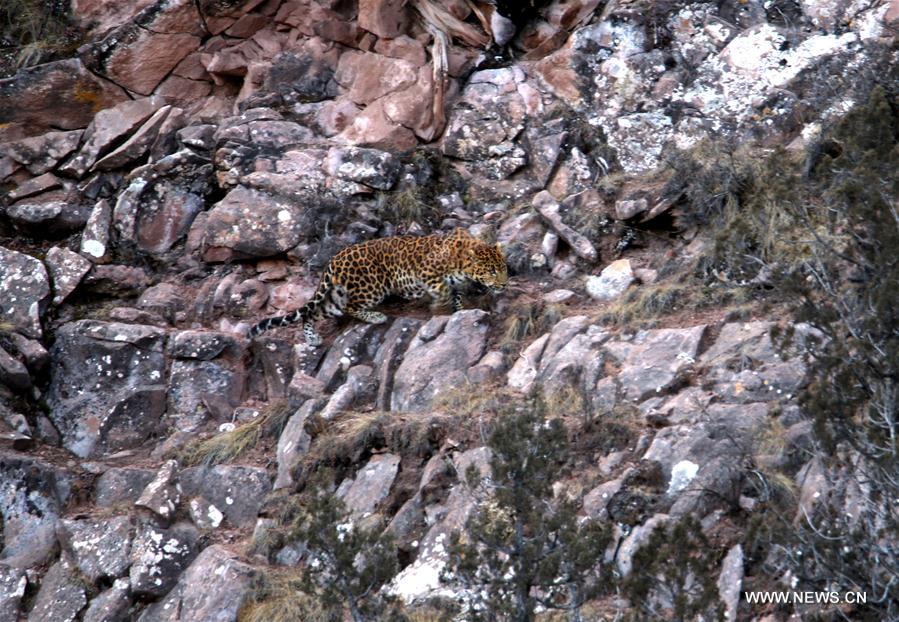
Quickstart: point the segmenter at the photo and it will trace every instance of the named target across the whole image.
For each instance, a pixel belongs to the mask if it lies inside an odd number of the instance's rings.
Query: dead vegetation
[[[188,444],[177,452],[177,456],[182,463],[189,465],[197,465],[212,466],[233,461],[258,444],[261,438],[277,438],[293,413],[285,401],[272,402],[257,418],[230,431],[220,433],[208,439],[198,440]]]

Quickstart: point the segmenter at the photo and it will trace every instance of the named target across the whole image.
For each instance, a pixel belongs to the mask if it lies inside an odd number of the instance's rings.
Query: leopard
[[[496,294],[504,289],[508,281],[507,264],[500,244],[491,245],[474,237],[465,228],[457,228],[447,234],[393,236],[369,240],[346,247],[331,258],[321,276],[317,289],[309,301],[289,314],[267,318],[254,325],[248,333],[251,338],[271,329],[302,322],[305,342],[312,347],[321,346],[322,340],[313,323],[322,319],[349,316],[367,323],[380,324],[387,321],[387,315],[372,309],[390,295],[397,295],[408,300],[418,299],[428,294],[436,307],[450,304],[454,312],[462,309],[462,289],[472,284]]]

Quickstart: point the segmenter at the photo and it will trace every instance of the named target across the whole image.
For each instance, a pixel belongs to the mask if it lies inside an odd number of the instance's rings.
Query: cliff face
[[[464,481],[469,464],[487,474],[496,464],[484,444],[492,419],[538,397],[550,417],[564,419],[572,440],[570,468],[557,474],[552,492],[576,503],[578,516],[615,529],[603,562],[625,578],[651,534],[688,516],[700,518],[717,590],[729,615],[760,616],[739,598],[743,576],[764,574],[745,549],[744,533],[760,501],[745,483],[758,464],[779,472],[797,494],[796,516],[809,511],[827,486],[826,470],[809,452],[812,426],[795,399],[808,380],[802,359],[785,357],[769,329],[788,323],[767,302],[768,273],[714,273],[711,284],[693,279],[719,232],[683,207],[698,200],[685,175],[713,170],[684,164],[719,149],[796,154],[829,149],[822,135],[880,84],[894,84],[899,3],[838,0],[823,2],[601,2],[594,0],[534,2],[347,0],[162,0],[128,3],[73,0],[70,19],[85,39],[73,56],[22,69],[0,82],[0,584],[0,620],[227,620],[250,615],[266,601],[258,580],[286,567],[302,575],[315,559],[295,537],[265,538],[290,522],[285,512],[324,467],[354,522],[395,536],[400,562],[381,583],[412,611],[433,596],[470,604],[479,592],[456,576],[443,576],[450,538],[487,501]],[[377,236],[450,230],[458,226],[503,244],[513,284],[499,297],[472,297],[455,315],[411,303],[387,304],[388,324],[324,323],[325,346],[310,349],[294,327],[247,341],[246,328],[260,318],[293,310],[309,297],[328,258],[344,246]],[[638,605],[606,595],[593,601],[596,620]],[[740,184],[722,177],[707,190],[711,205]],[[742,278],[740,295],[717,293]],[[797,344],[817,333],[800,323]],[[673,605],[656,594],[658,612]]]

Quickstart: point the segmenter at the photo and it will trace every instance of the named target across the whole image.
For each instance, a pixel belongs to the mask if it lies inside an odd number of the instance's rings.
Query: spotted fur
[[[385,314],[370,310],[390,295],[398,295],[408,299],[416,299],[428,294],[439,305],[451,304],[454,312],[462,308],[460,288],[467,283],[476,283],[498,293],[507,283],[507,267],[499,245],[490,246],[474,238],[464,229],[458,228],[448,235],[400,236],[371,240],[345,248],[336,254],[327,265],[313,298],[303,306],[289,314],[262,320],[251,329],[250,335],[255,336],[270,329],[302,321],[305,341],[312,346],[320,345],[321,340],[312,323],[318,320],[348,315],[369,323],[383,323],[387,320]]]

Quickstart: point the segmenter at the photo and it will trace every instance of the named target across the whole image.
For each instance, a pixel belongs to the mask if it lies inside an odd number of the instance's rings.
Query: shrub
[[[554,497],[552,488],[565,462],[568,446],[565,429],[559,419],[546,421],[539,400],[528,406],[505,414],[498,419],[488,441],[492,452],[490,481],[482,491],[490,497],[469,519],[464,533],[454,533],[451,547],[451,578],[461,581],[469,590],[473,600],[470,612],[473,620],[483,616],[518,621],[534,620],[536,607],[569,611],[569,619],[579,620],[582,604],[610,586],[610,570],[601,558],[611,539],[610,529],[593,521],[579,521],[573,501]],[[475,487],[478,478],[476,472],[469,472],[468,483]]]

